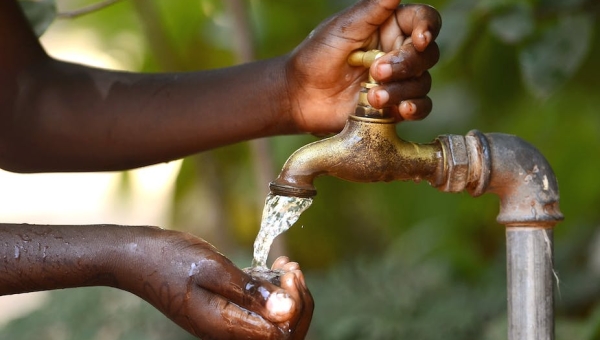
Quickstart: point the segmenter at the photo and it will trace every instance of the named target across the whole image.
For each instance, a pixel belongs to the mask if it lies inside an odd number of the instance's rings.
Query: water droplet
[[[197,263],[192,263],[190,267],[190,269],[188,273],[188,276],[191,277],[199,273],[200,271],[199,265],[195,264]]]

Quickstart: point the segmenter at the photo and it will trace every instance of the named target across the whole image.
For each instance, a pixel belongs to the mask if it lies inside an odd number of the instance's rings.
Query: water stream
[[[266,199],[262,217],[260,230],[254,244],[254,256],[251,268],[269,270],[266,264],[271,245],[276,237],[287,230],[297,221],[300,216],[312,203],[312,198],[304,198],[284,196],[269,194]]]

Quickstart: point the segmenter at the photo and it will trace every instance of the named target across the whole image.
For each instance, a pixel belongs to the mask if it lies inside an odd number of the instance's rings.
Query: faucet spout
[[[443,152],[441,144],[437,141],[427,144],[419,144],[404,141],[397,136],[394,121],[390,119],[359,117],[355,115],[349,117],[345,127],[338,135],[309,144],[299,149],[290,156],[277,179],[270,183],[271,192],[278,195],[304,197],[312,197],[317,194],[313,183],[315,178],[322,175],[327,175],[354,182],[371,182],[400,180],[427,181],[436,188],[444,182],[444,173]]]

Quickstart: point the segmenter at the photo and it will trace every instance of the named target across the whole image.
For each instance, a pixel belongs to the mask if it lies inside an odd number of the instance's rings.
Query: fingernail
[[[432,35],[430,31],[424,31],[426,32],[422,32],[419,37],[421,41],[422,45],[422,49],[423,49],[430,44],[429,43],[432,41]]]
[[[409,101],[402,101],[400,104],[400,112],[403,114],[411,115],[415,113],[416,111],[416,105],[413,103]]]
[[[387,103],[389,100],[389,94],[387,91],[379,89],[381,90],[375,90],[375,95],[377,102],[379,105],[383,105]]]
[[[377,65],[377,70],[378,74],[381,79],[386,79],[392,76],[392,67],[391,65],[386,63],[381,63],[383,64]]]
[[[286,293],[280,292],[271,294],[267,301],[266,307],[270,314],[275,317],[280,316],[284,316],[291,312],[294,302],[292,298]]]

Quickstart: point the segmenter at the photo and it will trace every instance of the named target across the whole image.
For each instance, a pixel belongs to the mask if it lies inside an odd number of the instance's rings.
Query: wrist
[[[267,92],[258,94],[264,96],[269,101],[270,115],[273,121],[272,135],[292,134],[301,132],[294,118],[295,116],[294,111],[296,107],[295,102],[290,90],[289,66],[290,60],[290,54],[286,54],[269,60],[268,73],[268,85],[265,91]]]
[[[160,270],[161,253],[167,248],[165,235],[172,232],[157,227],[145,226],[127,226],[123,227],[122,239],[106,258],[111,262],[106,264],[105,269],[115,275],[114,288],[122,289],[139,296],[142,296],[143,285],[147,280],[148,276],[158,274]]]

